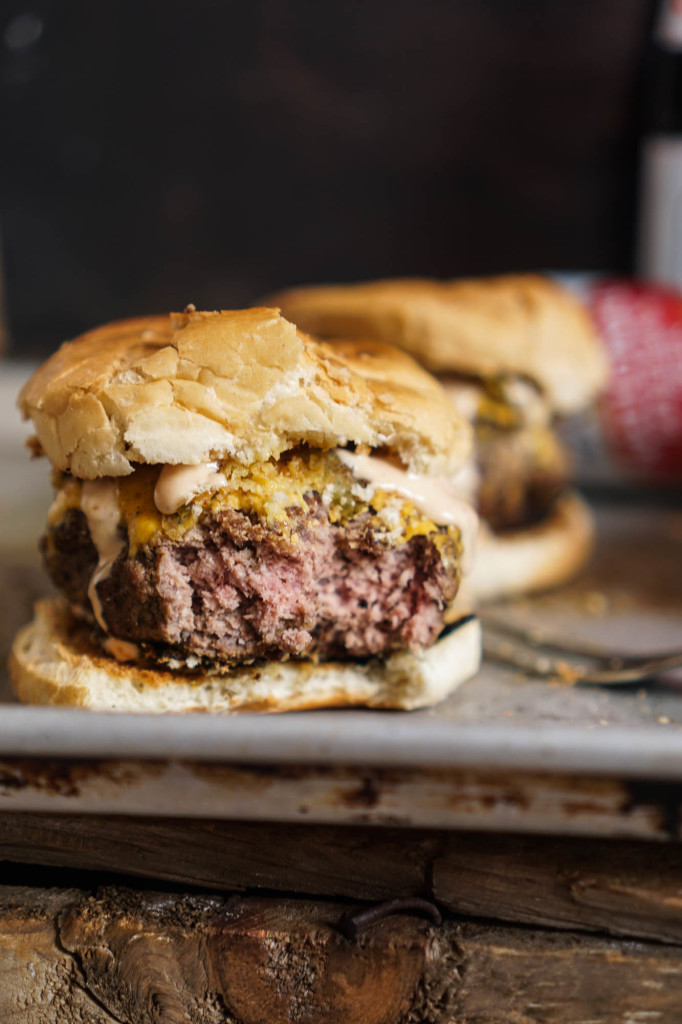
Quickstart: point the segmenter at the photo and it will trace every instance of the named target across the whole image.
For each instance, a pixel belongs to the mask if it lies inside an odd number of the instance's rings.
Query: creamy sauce
[[[71,508],[79,506],[80,498],[80,490],[79,483],[75,480],[67,480],[58,490],[48,512],[47,521],[49,526],[54,527],[62,520],[67,511]]]
[[[551,418],[551,411],[546,399],[533,384],[523,378],[511,376],[501,380],[503,400],[506,404],[513,407],[520,415],[524,425],[535,425],[544,426],[548,424]],[[485,399],[485,391],[483,387],[472,382],[449,379],[445,377],[440,379],[444,390],[462,417],[472,424],[476,423],[481,402]]]
[[[108,632],[103,616],[101,603],[96,590],[98,584],[107,578],[115,561],[125,544],[119,533],[120,511],[118,501],[118,490],[116,482],[112,480],[95,480],[82,482],[80,506],[86,517],[92,539],[98,554],[98,563],[92,575],[88,588],[88,594],[96,620],[104,631]]]
[[[454,494],[465,502],[474,506],[476,505],[480,486],[481,473],[474,458],[470,458],[451,479],[450,482]]]
[[[444,390],[462,417],[472,424],[476,421],[483,393],[482,387],[473,383],[442,378],[441,383]]]
[[[531,426],[546,426],[550,422],[551,412],[547,401],[534,385],[521,378],[508,378],[503,383],[503,393],[506,401],[522,412],[524,424]]]
[[[226,479],[217,462],[210,462],[197,465],[165,465],[159,476],[154,492],[154,501],[157,508],[162,514],[175,514],[182,505],[187,503],[197,494],[207,491],[215,491],[226,485]]]
[[[478,528],[478,518],[472,506],[461,499],[461,484],[456,477],[432,477],[407,471],[387,460],[374,455],[364,455],[337,448],[334,452],[359,481],[364,481],[374,490],[378,489],[395,492],[408,499],[423,513],[436,524],[458,527],[461,536],[464,566],[473,549]]]
[[[438,525],[455,526],[460,530],[465,562],[472,551],[478,527],[478,518],[470,503],[477,486],[476,470],[473,464],[467,465],[456,475],[450,478],[429,476],[412,473],[383,458],[358,454],[342,449],[336,449],[335,453],[343,464],[348,467],[356,478],[374,491],[380,489],[397,493],[411,501],[417,509]],[[228,483],[217,461],[195,465],[164,466],[158,478],[154,492],[154,504],[162,514],[172,515],[199,493],[216,491]],[[97,567],[98,580],[104,577],[104,570],[101,576]]]
[[[140,649],[137,644],[117,638],[109,636],[103,644],[105,650],[118,661],[123,662],[136,660],[140,655]]]

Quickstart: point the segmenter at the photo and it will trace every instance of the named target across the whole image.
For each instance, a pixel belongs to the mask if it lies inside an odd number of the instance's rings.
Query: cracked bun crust
[[[63,345],[36,373],[22,390],[19,403],[25,417],[33,420],[41,447],[56,467],[85,479],[129,475],[138,463],[197,464],[215,459],[232,459],[247,464],[275,457],[301,443],[325,449],[352,443],[391,449],[413,471],[444,475],[456,471],[471,453],[470,429],[435,380],[404,353],[379,343],[350,341],[332,346],[311,340],[271,307],[219,312],[195,312],[190,306],[184,314],[139,318],[108,324]]]
[[[413,355],[432,372],[492,377],[503,374],[522,375],[538,383],[557,413],[573,413],[588,404],[605,384],[608,369],[606,356],[589,317],[575,297],[553,281],[536,275],[513,275],[479,280],[441,281],[421,279],[388,280],[341,286],[297,288],[272,296],[271,301],[302,329],[324,338],[369,338],[396,345]]]

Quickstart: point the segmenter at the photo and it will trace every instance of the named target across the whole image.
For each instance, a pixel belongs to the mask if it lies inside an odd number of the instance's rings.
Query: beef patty
[[[351,659],[425,647],[432,643],[443,628],[443,613],[458,589],[458,543],[446,528],[390,545],[375,534],[372,512],[364,512],[341,525],[330,522],[325,506],[317,497],[308,498],[308,510],[291,509],[292,529],[285,546],[278,531],[261,523],[254,515],[228,509],[207,513],[177,542],[160,534],[131,557],[124,548],[109,575],[96,586],[104,620],[111,635],[143,645],[156,660],[173,659],[191,665],[205,662],[231,664],[292,656]],[[89,609],[87,589],[98,558],[82,511],[73,508],[43,537],[42,548],[48,573],[72,603]]]
[[[570,459],[555,433],[548,427],[523,427],[519,429],[502,429],[486,424],[478,424],[476,430],[476,454],[480,475],[480,485],[477,505],[480,516],[497,532],[522,528],[539,521],[547,515],[557,497],[565,490],[570,475]]]

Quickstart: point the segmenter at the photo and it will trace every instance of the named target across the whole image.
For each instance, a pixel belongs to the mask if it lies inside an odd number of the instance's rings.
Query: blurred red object
[[[582,484],[616,486],[636,484],[682,484],[682,292],[670,287],[623,279],[577,274],[559,276],[559,280],[582,300],[591,313],[610,357],[611,374],[608,386],[596,407],[561,424],[560,432],[575,454],[577,480]]]
[[[588,287],[587,302],[611,357],[612,372],[608,388],[601,402],[600,417],[607,446],[617,460],[640,475],[665,479],[672,477],[682,479],[682,293],[668,288],[623,280],[598,280]]]

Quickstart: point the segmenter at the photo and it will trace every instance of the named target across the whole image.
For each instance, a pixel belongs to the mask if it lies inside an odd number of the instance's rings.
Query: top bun
[[[136,463],[191,464],[230,457],[245,464],[277,456],[301,442],[326,449],[348,443],[390,447],[414,471],[451,474],[470,456],[470,431],[436,381],[403,353],[377,343],[320,344],[302,334],[275,309],[263,308],[217,312],[196,312],[190,307],[182,314],[134,319],[108,324],[63,345],[27,382],[18,400],[25,416],[32,418],[42,447],[55,466],[82,478],[130,475]]]
[[[588,314],[571,294],[551,280],[535,275],[518,275],[477,280],[443,281],[413,279],[379,281],[343,286],[297,288],[274,296],[271,301],[301,328],[322,337],[360,337],[381,340],[403,348],[431,371],[460,373],[484,377],[510,373],[529,377],[540,386],[558,413],[574,412],[586,405],[606,383],[607,359]]]

